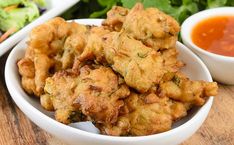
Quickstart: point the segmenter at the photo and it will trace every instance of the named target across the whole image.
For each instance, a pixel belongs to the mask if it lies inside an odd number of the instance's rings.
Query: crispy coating
[[[119,84],[119,78],[110,68],[104,67],[101,66],[100,68],[93,70],[89,68],[83,67],[81,70],[80,78],[79,83],[75,90],[75,94],[73,104],[74,105],[81,109],[83,114],[90,117],[92,120],[98,123],[112,123],[116,122],[118,115],[119,110],[124,104],[122,100],[123,98],[127,97],[130,93],[129,89],[128,88],[125,84]]]
[[[104,20],[102,24],[104,26],[111,31],[120,31],[122,28],[123,22],[124,22],[127,15],[129,11],[129,9],[118,6],[113,6],[111,10],[107,12],[107,19]]]
[[[165,96],[171,98],[171,99],[179,101],[183,103],[189,103],[201,106],[202,105],[205,103],[205,100],[207,96],[213,96],[217,95],[217,93],[218,87],[216,82],[195,81],[189,80],[186,76],[181,73],[178,73],[174,74],[170,74],[170,78],[167,81],[160,84],[160,89],[159,87],[160,92],[160,96]]]
[[[175,46],[175,44],[177,40],[177,36],[179,32],[180,28],[178,23],[173,18],[168,15],[167,15],[155,8],[150,8],[144,9],[143,5],[141,3],[137,3],[130,11],[126,17],[124,22],[123,25],[122,30],[126,32],[133,37],[138,40],[140,40],[147,46],[151,47],[157,51],[160,49],[167,49]]]
[[[179,32],[180,28],[178,22],[171,17],[172,16],[167,15],[155,8],[150,8],[144,9],[143,5],[140,3],[138,3],[130,10],[126,8],[115,6],[107,13],[107,19],[103,21],[103,26],[108,29],[112,31],[123,31],[127,33],[134,38],[143,42],[146,46],[151,47],[157,51],[160,49],[160,50],[167,49],[174,47],[177,40],[177,36]]]
[[[132,92],[130,96],[124,100],[125,104],[123,113],[118,117],[118,121],[114,124],[96,125],[101,131],[104,134],[116,136],[121,136],[125,135],[136,136],[149,135],[166,131],[171,129],[172,123],[187,115],[187,111],[194,106],[202,106],[207,98],[212,95],[217,95],[217,83],[213,82],[196,81],[192,81],[187,78],[181,74],[170,73],[166,75],[166,79],[164,75],[164,82],[161,83],[159,88],[154,92],[143,94],[139,94]]]
[[[145,94],[140,94],[132,93],[125,101],[126,107],[128,111],[126,114],[119,116],[118,122],[114,125],[109,124],[104,126],[98,126],[104,135],[105,134],[117,136],[124,135],[137,136],[148,135],[163,132],[171,129],[172,123],[176,120],[186,115],[187,115],[187,109],[190,108],[186,105],[176,101],[174,101],[166,97],[158,97],[155,93]]]
[[[163,66],[163,60],[160,54],[154,50],[142,44],[141,42],[130,37],[124,33],[114,33],[114,32],[108,36],[104,37],[106,42],[104,42],[104,53],[106,57],[108,63],[111,64],[112,68],[123,76],[126,84],[142,93],[148,91],[152,87],[159,82],[162,77],[164,73]]]
[[[52,103],[56,113],[56,120],[68,124],[75,119],[69,121],[71,113],[76,112],[82,112],[82,114],[86,115],[89,120],[99,123],[113,123],[117,121],[119,109],[121,107],[124,105],[122,99],[128,96],[130,92],[128,88],[125,84],[121,84],[120,78],[113,72],[110,68],[102,66],[95,68],[97,66],[90,66],[86,65],[81,67],[79,73],[64,71],[56,73],[53,77],[47,79],[45,89],[48,94],[44,95],[41,99],[41,103],[45,109]],[[47,95],[51,95],[50,100],[45,98]]]
[[[158,85],[163,76],[167,72],[177,72],[184,64],[177,60],[177,52],[175,48],[175,43],[177,39],[177,34],[179,30],[179,25],[175,20],[156,9],[144,9],[142,4],[136,4],[128,13],[128,9],[118,7],[114,7],[108,14],[108,18],[103,23],[104,27],[95,28],[92,32],[90,38],[96,41],[89,41],[88,45],[93,47],[86,47],[78,60],[83,61],[89,59],[94,60],[104,65],[110,65],[114,70],[122,75],[127,85],[142,93],[146,92],[152,88]],[[106,30],[105,26],[112,27],[109,29],[114,29],[116,23],[123,24],[120,30],[116,31],[110,30]],[[172,45],[165,41],[168,37],[168,40],[172,38],[174,39]],[[149,41],[155,42],[155,46],[147,45]],[[150,36],[145,36],[147,32]],[[171,45],[169,46],[160,46],[162,45]]]
[[[61,18],[56,18],[34,28],[30,34],[28,45],[25,56],[21,59],[20,59],[18,63],[19,71],[22,77],[22,85],[26,92],[30,94],[34,94],[35,96],[39,96],[43,94],[43,90],[45,83],[46,78],[52,75],[56,71],[63,69],[71,68],[73,64],[75,57],[81,53],[86,43],[85,38],[87,30],[86,26],[78,24],[74,22],[67,22]]]
[[[181,69],[179,68],[182,68],[184,65],[185,64],[177,59],[178,53],[177,49],[175,47],[173,48],[172,48],[161,51],[161,55],[163,59],[165,72],[177,72]]]
[[[136,136],[149,135],[166,131],[171,129],[172,123],[187,115],[187,111],[191,109],[194,106],[202,106],[205,102],[208,97],[217,95],[217,83],[213,82],[197,81],[193,81],[189,80],[186,76],[181,73],[175,73],[169,72],[164,75],[157,90],[153,91],[143,94],[139,94],[132,92],[130,96],[124,100],[125,104],[123,108],[122,114],[118,117],[118,121],[114,124],[96,125],[101,131],[104,134],[116,136],[121,136],[125,135]]]
[[[50,77],[46,79],[45,90],[46,93],[40,97],[41,103],[41,104],[46,110],[51,111],[55,110],[55,118],[56,120],[65,124],[70,124],[68,123],[76,122],[81,120],[80,115],[81,117],[81,112],[77,109],[72,106],[72,97],[74,94],[74,89],[76,88],[78,81],[78,73],[74,73],[74,72],[70,70],[68,71],[63,70],[54,74],[53,77]]]
[[[92,60],[99,61],[97,62],[102,62],[104,64],[106,62],[104,54],[103,41],[103,36],[110,33],[110,31],[101,26],[102,27],[92,27],[90,31],[89,36],[87,40],[87,44],[82,53],[79,57],[78,56],[79,61],[83,62],[89,59]]]
[[[94,59],[100,63],[109,65],[117,72],[121,74],[124,78],[126,84],[133,88],[142,93],[147,92],[148,90],[156,85],[158,85],[163,76],[167,72],[175,72],[179,70],[184,64],[177,60],[177,52],[175,47],[161,52],[156,52],[153,48],[145,46],[141,41],[135,39],[128,35],[128,33],[122,32],[111,32],[103,35],[99,40],[99,45],[92,45],[93,47],[89,47],[89,49],[84,49],[84,52],[80,55],[79,60],[83,61],[87,59]],[[94,46],[99,46],[97,48]]]

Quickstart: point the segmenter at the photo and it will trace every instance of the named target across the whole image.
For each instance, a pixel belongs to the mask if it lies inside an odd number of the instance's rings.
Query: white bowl
[[[224,56],[212,53],[204,50],[200,48],[194,44],[191,38],[191,34],[193,29],[196,24],[205,19],[216,16],[223,16],[230,15],[234,16],[234,7],[222,7],[220,8],[216,8],[203,11],[200,12],[193,15],[184,21],[184,22],[181,27],[181,36],[184,44],[187,46],[201,58],[207,66],[210,71],[213,78],[217,81],[225,84],[229,84],[234,85],[234,57]]]
[[[203,106],[195,108],[189,112],[189,115],[174,124],[172,130],[162,133],[153,135],[138,137],[116,137],[97,134],[98,132],[91,124],[90,122],[79,123],[78,125],[72,125],[73,127],[65,125],[54,120],[53,113],[44,110],[40,105],[39,100],[29,96],[24,91],[21,86],[20,81],[20,77],[18,73],[18,69],[16,64],[18,60],[24,56],[26,45],[26,40],[23,40],[13,49],[8,58],[6,63],[5,74],[5,78],[7,87],[13,99],[20,109],[36,124],[43,129],[48,132],[67,143],[71,144],[82,145],[125,145],[133,144],[136,145],[156,145],[173,145],[178,144],[185,140],[189,137],[201,126],[208,114],[211,107],[213,101],[213,97],[209,97],[209,98]],[[203,80],[211,82],[212,80],[211,76],[208,70],[204,64],[194,53],[179,42],[177,42],[177,48],[180,54],[179,59],[183,60],[187,65],[183,68],[183,72],[193,79],[199,80]],[[77,20],[77,22],[85,24],[89,24],[100,25],[102,19],[84,19],[82,20]]]
[[[47,11],[42,15],[32,22],[24,27],[1,43],[0,44],[0,57],[10,49],[18,42],[21,40],[30,32],[32,28],[54,17],[59,15],[68,9],[79,1],[80,0],[45,0],[47,5],[46,4]]]

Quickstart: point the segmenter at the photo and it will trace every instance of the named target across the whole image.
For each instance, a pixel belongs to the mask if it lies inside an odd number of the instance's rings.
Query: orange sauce
[[[200,22],[193,28],[192,35],[192,39],[193,43],[197,45],[199,47],[207,51],[221,55],[234,57],[234,16],[217,16],[215,17],[209,18]]]

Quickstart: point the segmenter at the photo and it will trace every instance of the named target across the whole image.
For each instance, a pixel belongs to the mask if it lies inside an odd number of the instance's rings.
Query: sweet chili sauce
[[[221,55],[234,57],[234,16],[215,16],[217,17],[212,17],[202,21],[195,26],[192,31],[192,40],[194,44],[203,49],[210,52]]]

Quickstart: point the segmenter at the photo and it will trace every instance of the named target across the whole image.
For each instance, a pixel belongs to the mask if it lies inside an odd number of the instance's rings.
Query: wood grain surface
[[[1,74],[0,81],[0,145],[65,145],[64,143],[51,135],[47,133],[38,127],[27,118],[19,109],[15,104],[11,98],[9,94],[5,85],[4,74],[4,67],[7,54],[0,59],[0,70]],[[214,99],[214,103],[208,117],[205,122],[199,130],[191,137],[181,145],[234,145],[234,86],[219,85],[219,92],[218,96]]]

